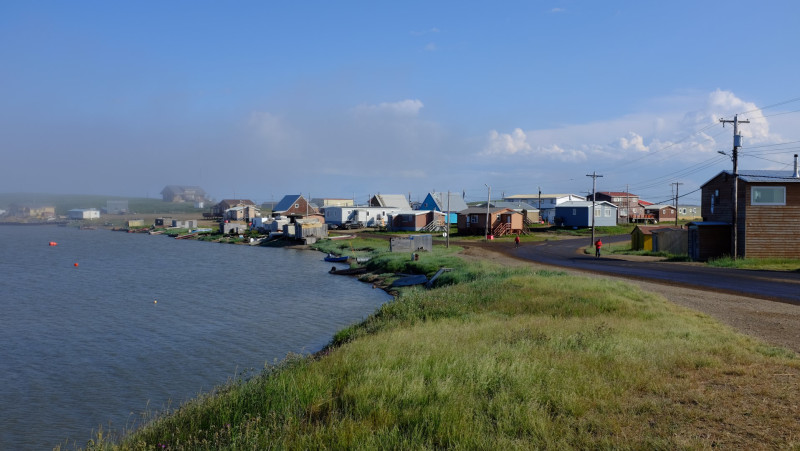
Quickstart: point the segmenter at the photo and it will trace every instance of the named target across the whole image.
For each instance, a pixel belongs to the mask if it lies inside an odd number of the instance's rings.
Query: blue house
[[[425,199],[420,205],[418,210],[429,210],[443,212],[449,211],[450,215],[447,219],[447,224],[458,224],[458,212],[467,209],[467,205],[458,193],[450,193],[448,206],[448,198],[447,193],[438,192],[428,193]]]
[[[555,224],[570,227],[588,227],[592,226],[592,201],[569,201],[555,206]],[[598,201],[594,203],[594,226],[615,226],[617,222],[617,206],[609,202],[603,201]]]

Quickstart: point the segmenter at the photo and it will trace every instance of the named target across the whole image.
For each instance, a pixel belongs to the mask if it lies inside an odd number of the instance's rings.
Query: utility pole
[[[538,204],[539,216],[539,220],[542,221],[541,212],[541,188],[542,187],[538,186]]]
[[[631,214],[630,207],[630,199],[629,186],[630,185],[626,184],[626,191],[625,189],[626,197],[626,220],[628,224],[632,221],[630,219]]]
[[[591,216],[592,220],[591,231],[591,245],[594,245],[595,241],[595,213],[596,191],[596,179],[599,177],[603,177],[603,175],[597,175],[595,170],[592,174],[588,174],[585,176],[593,178],[592,193],[592,203]]]
[[[488,188],[487,207],[486,215],[485,234],[485,240],[489,241],[488,240],[489,219],[490,215],[489,210],[490,206],[491,194],[491,187],[487,184],[484,185]]]
[[[675,183],[671,183],[671,185],[675,185],[675,207],[676,211],[675,226],[679,225],[678,224],[678,205],[679,193],[678,195],[679,190],[679,186],[683,184],[684,183],[680,183],[676,182]]]
[[[448,189],[447,197],[448,201],[447,202],[447,213],[445,222],[446,232],[446,248],[449,248],[450,226],[450,192]]]
[[[738,124],[743,123],[750,123],[749,119],[740,121],[737,113],[732,120],[726,120],[721,117],[719,121],[723,123],[723,128],[726,123],[733,123],[734,131],[732,155],[734,184],[733,185],[732,231],[732,258],[737,260],[738,248],[738,174],[738,150],[741,145],[741,136],[738,130]]]

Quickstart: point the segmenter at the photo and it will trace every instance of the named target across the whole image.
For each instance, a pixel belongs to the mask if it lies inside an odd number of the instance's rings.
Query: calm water
[[[49,226],[0,226],[0,413],[0,449],[46,449],[68,440],[84,444],[98,426],[119,430],[137,421],[140,412],[173,407],[246,371],[260,369],[292,352],[313,352],[325,345],[336,331],[367,316],[391,297],[381,291],[347,277],[326,274],[331,266],[316,252],[175,240],[168,237]]]

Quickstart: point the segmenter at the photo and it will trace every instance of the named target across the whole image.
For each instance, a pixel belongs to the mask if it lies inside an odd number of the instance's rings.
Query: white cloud
[[[495,130],[490,131],[488,146],[484,149],[484,153],[492,155],[503,154],[509,154],[526,153],[532,150],[531,146],[527,141],[527,137],[524,131],[518,127],[511,134],[499,133]]]
[[[416,99],[408,99],[392,103],[386,102],[375,105],[362,104],[354,108],[355,113],[361,113],[372,114],[370,113],[388,114],[400,116],[416,116],[424,106],[420,100]]]
[[[620,147],[624,150],[632,149],[638,151],[644,152],[649,150],[648,146],[645,146],[643,142],[643,138],[639,135],[633,132],[629,132],[629,138],[624,137],[620,138],[619,143]]]
[[[433,52],[437,50],[437,47],[435,43],[431,42],[425,46],[425,50],[428,51]]]
[[[551,13],[562,13],[566,11],[565,9],[556,7],[550,10]]]

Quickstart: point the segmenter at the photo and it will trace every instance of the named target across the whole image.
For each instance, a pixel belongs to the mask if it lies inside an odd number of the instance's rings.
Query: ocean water
[[[143,412],[175,408],[184,401],[240,375],[255,372],[284,358],[289,353],[312,353],[326,345],[337,330],[365,318],[391,297],[351,278],[327,274],[332,264],[323,261],[320,252],[175,240],[168,237],[51,226],[0,226],[0,399],[0,449],[45,449],[69,442],[84,445],[98,427],[117,431],[137,425]]]

